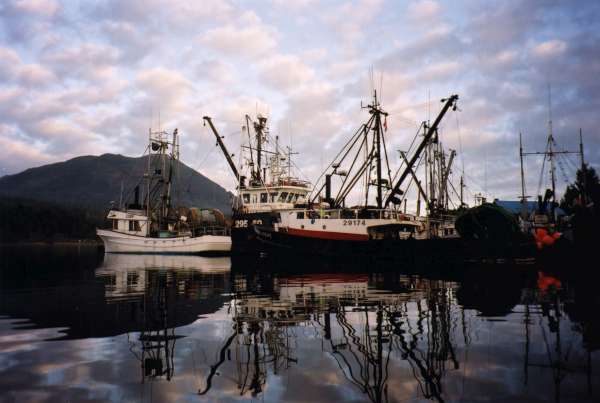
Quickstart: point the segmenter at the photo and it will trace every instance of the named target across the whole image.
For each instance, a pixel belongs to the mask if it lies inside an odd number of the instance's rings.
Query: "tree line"
[[[2,197],[0,201],[0,243],[31,242],[48,242],[78,240],[89,240],[96,239],[96,228],[104,226],[104,211],[86,210],[74,207],[57,205],[52,203],[19,198],[12,198]]]

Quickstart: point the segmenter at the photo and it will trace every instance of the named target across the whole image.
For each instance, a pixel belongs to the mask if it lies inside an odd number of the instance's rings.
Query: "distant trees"
[[[568,185],[560,204],[561,208],[571,215],[578,207],[590,206],[595,212],[600,212],[600,180],[594,168],[584,163],[583,167],[578,170],[576,176],[576,181],[572,184]]]
[[[576,180],[574,183],[568,186],[560,205],[567,213],[572,215],[570,221],[574,238],[577,242],[585,247],[591,246],[597,237],[597,229],[600,224],[600,181],[593,167],[584,164],[582,168],[577,171]]]
[[[103,213],[95,210],[86,210],[57,205],[52,203],[22,199],[2,197],[0,201],[0,243],[27,242],[48,242],[65,240],[96,239],[95,228],[103,224]]]

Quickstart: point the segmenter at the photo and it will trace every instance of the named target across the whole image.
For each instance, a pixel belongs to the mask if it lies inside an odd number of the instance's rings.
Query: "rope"
[[[540,194],[545,172],[545,168],[546,156],[544,156],[543,161],[542,167],[539,179],[537,190],[537,195],[541,195]]]
[[[567,184],[569,184],[568,176],[565,171],[562,161],[562,156],[561,154],[558,155],[561,156],[561,157],[557,158],[557,163],[559,167],[559,171],[560,170],[563,177],[564,182]]]

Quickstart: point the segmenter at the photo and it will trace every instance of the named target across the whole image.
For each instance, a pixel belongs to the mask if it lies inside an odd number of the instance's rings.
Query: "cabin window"
[[[244,193],[243,196],[243,201],[245,204],[249,204],[250,202],[250,194],[248,193]]]
[[[293,202],[294,194],[292,193],[290,193],[287,200],[287,203],[291,203]]]
[[[288,195],[288,192],[282,192],[278,200],[278,202],[283,203],[285,203],[286,199]]]
[[[258,198],[257,194],[252,194],[252,204],[257,204]]]
[[[267,203],[268,201],[268,194],[266,193],[261,193],[260,196],[260,202],[263,203]]]
[[[129,231],[141,231],[141,230],[139,222],[134,220],[130,220],[129,223]]]
[[[270,193],[270,200],[273,204],[275,202],[278,194],[278,192],[273,192],[275,193]]]
[[[304,212],[298,212],[297,215],[297,219],[304,219]]]
[[[139,274],[137,273],[127,273],[127,286],[129,287],[133,287],[138,285],[139,281]]]
[[[112,226],[113,230],[118,230],[118,220],[114,219],[113,221],[112,219]]]

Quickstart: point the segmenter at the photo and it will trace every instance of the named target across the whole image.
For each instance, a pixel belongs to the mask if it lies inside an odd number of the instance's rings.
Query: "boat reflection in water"
[[[322,351],[333,358],[346,380],[373,402],[388,401],[388,388],[390,360],[400,358],[408,363],[424,397],[442,401],[442,379],[447,369],[456,370],[460,367],[454,351],[452,326],[460,319],[458,310],[453,309],[455,284],[425,281],[408,277],[401,278],[393,291],[372,287],[378,275],[348,273],[332,274],[295,275],[272,278],[272,284],[260,284],[262,280],[237,274],[234,278],[235,299],[231,303],[233,324],[231,335],[222,346],[218,361],[214,363],[199,393],[203,395],[209,393],[215,374],[228,373],[227,378],[235,381],[241,395],[248,393],[255,397],[265,389],[269,372],[275,375],[302,360],[295,351],[302,341],[296,335],[300,328],[322,341]],[[272,288],[271,295],[262,295],[255,291]]]
[[[598,402],[600,353],[599,300],[595,281],[568,268],[498,265],[424,266],[315,260],[297,262],[279,258],[239,259],[172,256],[111,255],[103,261],[67,253],[50,259],[29,253],[0,263],[0,372],[1,400],[16,401],[112,401],[310,401],[314,402],[355,401],[389,402],[402,401],[527,401]]]
[[[234,273],[232,280],[234,298],[230,301],[231,332],[224,340],[215,359],[200,379],[199,395],[218,396],[234,385],[240,396],[255,397],[269,391],[269,378],[278,385],[285,373],[292,374],[289,387],[295,383],[298,391],[309,378],[307,371],[321,383],[306,385],[306,393],[317,384],[320,389],[329,383],[352,389],[339,392],[338,397],[350,393],[354,399],[383,402],[407,399],[442,401],[487,399],[492,394],[501,400],[537,393],[560,402],[561,386],[568,375],[569,392],[583,401],[592,398],[592,361],[590,349],[579,342],[578,328],[555,323],[565,313],[559,287],[525,288],[533,279],[508,269],[499,276],[475,275],[473,279],[439,280],[394,272],[382,273],[291,274],[270,272]],[[516,375],[516,390],[503,391],[507,374]],[[531,381],[531,366],[548,369],[534,374],[535,382]],[[327,401],[327,397],[318,395],[312,400]],[[520,357],[520,363],[510,362],[509,357]],[[497,309],[490,310],[490,299],[494,300]],[[550,342],[550,335],[555,335],[557,342]]]
[[[95,275],[105,282],[105,296],[107,304],[119,304],[119,314],[125,309],[127,315],[138,325],[135,332],[126,334],[130,352],[140,361],[142,370],[142,383],[148,378],[164,377],[167,381],[173,377],[175,368],[174,361],[176,340],[184,336],[176,335],[175,328],[193,322],[199,315],[214,312],[225,302],[223,295],[229,288],[228,282],[231,263],[230,257],[212,257],[161,255],[126,255],[106,254],[103,264],[95,271]]]

